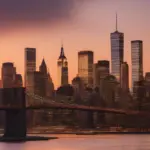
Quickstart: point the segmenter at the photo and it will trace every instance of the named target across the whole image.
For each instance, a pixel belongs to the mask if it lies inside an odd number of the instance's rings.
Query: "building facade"
[[[102,81],[105,77],[109,75],[109,61],[105,60],[100,60],[102,61],[99,61],[93,65],[93,86],[95,87],[99,87]]]
[[[120,81],[121,89],[124,91],[129,91],[129,68],[127,62],[123,62],[121,65],[121,77]]]
[[[111,41],[111,74],[115,76],[120,83],[120,71],[121,65],[123,61],[124,55],[124,33],[118,32],[117,27],[117,15],[116,17],[116,31],[110,34],[112,35],[110,35]]]
[[[143,42],[139,40],[134,40],[136,41],[131,41],[131,51],[132,67],[132,89],[133,91],[134,83],[135,82],[137,82],[143,80]]]
[[[64,49],[62,45],[60,55],[57,62],[58,76],[58,85],[57,86],[59,87],[65,85],[69,84],[68,83],[68,62],[66,57],[64,53]]]
[[[88,86],[91,87],[93,86],[93,52],[91,51],[81,51],[79,52],[78,53],[78,74],[81,79],[83,82],[84,86]]]
[[[25,78],[24,83],[25,81],[25,86],[28,90],[29,85],[30,85],[29,81],[31,77],[33,72],[36,71],[36,49],[34,48],[25,48]]]

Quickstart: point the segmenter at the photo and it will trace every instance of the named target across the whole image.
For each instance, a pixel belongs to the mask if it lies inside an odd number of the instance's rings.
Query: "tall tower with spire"
[[[64,50],[63,45],[62,43],[60,55],[57,62],[58,74],[58,87],[65,85],[69,84],[68,83],[68,64],[67,59],[64,53]]]
[[[119,32],[118,29],[118,23],[117,12],[116,15],[116,27],[115,32],[114,32],[110,34],[111,44],[111,74],[115,76],[120,83],[120,76],[121,64],[123,63],[124,59],[124,33]]]
[[[54,87],[52,79],[49,72],[48,71],[46,63],[44,59],[44,57],[42,61],[42,62],[39,68],[39,70],[41,77],[41,82],[43,82],[43,87],[39,87],[42,88],[41,91],[44,90],[44,96],[49,97],[51,97],[54,91]]]
[[[44,58],[43,58],[42,62],[39,68],[40,72],[44,73],[42,74],[47,74],[47,68]]]

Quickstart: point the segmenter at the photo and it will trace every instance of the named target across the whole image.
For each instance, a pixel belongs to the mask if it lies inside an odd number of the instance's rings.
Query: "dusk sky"
[[[0,0],[0,48],[1,52],[0,57],[0,63],[9,61],[14,63],[17,68],[18,73],[24,74],[24,47],[35,47],[37,50],[37,68],[44,57],[55,85],[56,88],[57,84],[57,60],[60,53],[61,41],[63,39],[65,54],[68,60],[69,66],[69,80],[76,76],[78,63],[77,54],[78,50],[90,50],[94,51],[94,58],[95,62],[102,59],[106,59],[110,60],[110,33],[115,31],[115,13],[118,12],[118,30],[124,33],[125,39],[125,59],[130,65],[131,61],[131,40],[143,40],[144,47],[143,51],[144,55],[144,72],[150,71],[150,0],[23,0]],[[130,77],[131,75],[131,64],[130,66]]]

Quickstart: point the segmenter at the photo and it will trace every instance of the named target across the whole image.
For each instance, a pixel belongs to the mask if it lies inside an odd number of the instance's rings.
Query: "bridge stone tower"
[[[25,104],[26,106],[25,99],[25,89],[23,88],[4,88],[6,89],[1,89],[2,91],[2,100],[1,102],[3,107],[8,106],[10,107],[6,110],[4,110],[5,112],[5,123],[4,134],[3,138],[6,139],[25,139],[26,137],[26,111]],[[16,108],[13,108],[14,107]]]

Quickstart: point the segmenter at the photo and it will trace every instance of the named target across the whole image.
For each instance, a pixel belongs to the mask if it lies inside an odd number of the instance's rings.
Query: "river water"
[[[0,150],[150,150],[150,135],[95,135],[91,136],[69,135],[57,135],[57,137],[59,137],[59,139],[46,141],[27,142],[23,143],[0,143]],[[56,135],[49,135],[52,136],[56,136]]]

